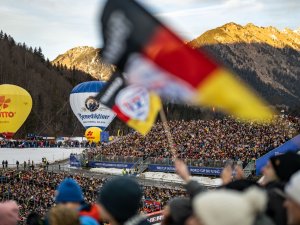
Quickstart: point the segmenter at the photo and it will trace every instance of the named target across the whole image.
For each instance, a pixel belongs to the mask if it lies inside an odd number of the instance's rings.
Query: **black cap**
[[[142,191],[138,183],[134,179],[126,177],[119,177],[113,179],[109,181],[101,188],[100,193],[98,198],[98,202],[107,210],[116,221],[121,223],[124,222],[138,213],[138,211],[141,205]]]
[[[300,169],[300,155],[297,154],[293,152],[288,152],[285,154],[279,155],[271,157],[270,160],[275,171],[280,180],[284,182],[288,182],[291,176]]]
[[[170,215],[172,219],[173,223],[171,224],[176,225],[184,224],[187,218],[191,216],[193,211],[192,212],[192,207],[190,199],[188,198],[186,198],[178,197],[173,199],[169,202],[170,210]]]

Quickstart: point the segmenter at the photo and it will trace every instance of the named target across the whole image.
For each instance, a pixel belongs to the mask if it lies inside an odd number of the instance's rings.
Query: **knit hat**
[[[0,211],[1,225],[16,225],[20,219],[19,218],[19,207],[15,201],[8,201],[0,203]]]
[[[79,203],[83,203],[84,201],[83,195],[82,191],[80,187],[76,181],[70,178],[66,178],[61,182],[56,191],[57,191],[55,201],[57,203],[64,203],[68,202]]]
[[[289,182],[286,186],[285,188],[285,192],[289,197],[300,205],[300,171],[296,172],[291,178]]]
[[[134,180],[130,178],[126,177],[119,177],[113,179],[109,181],[104,185],[100,191],[100,194],[98,198],[98,202],[106,209],[117,222],[121,223],[126,221],[137,213],[141,205],[142,192],[140,187],[138,183]]]
[[[192,215],[192,209],[191,202],[189,198],[179,198],[179,197],[171,200],[169,204],[170,208],[170,212],[173,223],[171,224],[184,224],[185,220],[190,216]]]
[[[253,187],[244,192],[239,192],[231,190],[219,189],[221,190],[212,191],[197,195],[193,201],[193,209],[196,217],[206,225],[251,225],[254,223],[256,216],[264,210],[266,206],[267,201],[267,197],[265,193],[257,188]]]
[[[280,155],[274,156],[270,158],[271,163],[277,175],[281,181],[285,182],[289,181],[290,177],[296,172],[299,170],[300,170],[300,155],[297,154],[293,152],[287,152],[287,153]]]

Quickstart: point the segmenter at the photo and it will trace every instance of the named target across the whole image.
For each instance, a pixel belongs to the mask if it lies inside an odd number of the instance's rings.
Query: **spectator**
[[[300,172],[296,172],[291,178],[288,184],[286,185],[285,190],[287,197],[284,203],[284,205],[287,210],[288,225],[300,225]]]
[[[138,183],[132,179],[127,177],[118,177],[108,182],[102,187],[98,200],[101,209],[103,221],[108,222],[112,225],[128,224],[137,225],[137,224],[144,225],[150,224],[144,217],[138,214],[139,209],[142,196],[142,192],[140,187]]]
[[[197,195],[193,201],[193,210],[198,224],[205,225],[241,225],[239,224],[248,225],[253,225],[255,221],[257,216],[264,211],[267,202],[267,198],[266,194],[262,191],[256,188],[252,188],[243,193],[239,192],[230,190],[219,190],[208,192],[201,194]],[[189,220],[191,221],[191,217]]]
[[[57,204],[61,204],[68,208],[80,211],[82,207],[84,204],[84,199],[82,191],[80,187],[76,182],[76,181],[70,178],[68,178],[63,181],[60,184],[57,189],[57,194],[55,200]],[[80,217],[80,221],[82,225],[96,225],[98,224],[97,220],[91,217],[86,214],[85,214],[81,216]]]
[[[1,225],[17,225],[19,220],[19,207],[15,201],[5,201],[7,202],[0,203],[0,219]]]
[[[271,217],[277,225],[282,225],[287,224],[287,217],[285,208],[283,206],[284,199],[279,193],[278,195],[278,190],[283,191],[285,184],[296,171],[300,170],[300,155],[295,153],[289,152],[288,153],[272,157],[270,159],[267,164],[263,169],[262,172],[264,176],[263,179],[262,184],[268,192],[268,198],[269,198],[267,210],[267,215]]]
[[[48,219],[48,224],[51,225],[80,225],[80,223],[79,216],[77,212],[69,208],[64,205],[59,205],[50,209],[50,210],[46,218],[47,221]]]
[[[74,209],[78,209],[84,201],[84,199],[82,191],[79,185],[74,180],[70,178],[67,178],[61,182],[58,187],[56,191],[55,203],[56,202],[58,204],[63,204],[69,208]]]
[[[164,209],[163,213],[164,217],[163,220],[162,225],[178,225],[185,224],[186,220],[191,216],[192,216],[192,209],[191,202],[189,198],[174,198],[176,199],[172,199]]]

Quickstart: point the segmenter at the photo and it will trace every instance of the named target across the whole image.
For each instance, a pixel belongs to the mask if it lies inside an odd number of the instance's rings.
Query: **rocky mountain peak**
[[[188,43],[192,48],[204,48],[211,52],[223,62],[236,71],[239,75],[256,88],[258,92],[263,93],[269,88],[270,98],[272,103],[276,102],[280,98],[286,98],[285,101],[293,101],[295,105],[300,103],[300,92],[298,86],[300,86],[300,30],[292,30],[287,28],[281,31],[276,28],[271,26],[267,27],[260,27],[250,23],[244,26],[233,23],[229,23],[211,30],[210,30]],[[278,92],[277,100],[275,98],[276,94],[271,94]]]
[[[76,47],[69,50],[63,54],[60,55],[53,60],[52,63],[53,64],[57,65],[58,64],[66,65],[66,67],[71,69],[74,68],[85,72],[89,74],[93,77],[100,80],[108,80],[113,70],[113,67],[108,65],[104,64],[101,59],[101,49],[97,49],[92,47],[86,46],[79,46],[81,47]]]

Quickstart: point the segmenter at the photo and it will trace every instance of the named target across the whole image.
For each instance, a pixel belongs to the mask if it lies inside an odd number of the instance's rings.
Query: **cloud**
[[[104,0],[90,0],[88,5],[85,1],[71,0],[62,0],[58,1],[54,0],[45,0],[41,1],[37,0],[22,0],[10,1],[0,0],[0,26],[4,31],[13,36],[17,42],[24,42],[28,45],[35,47],[41,46],[47,58],[53,59],[58,55],[69,49],[79,45],[86,45],[99,46],[102,41],[99,34],[99,29],[97,28],[98,12]]]
[[[34,47],[41,46],[46,56],[51,59],[71,48],[80,45],[88,45],[96,47],[101,46],[102,41],[100,35],[99,10],[107,0],[12,0],[0,0],[0,28],[14,37],[16,41],[23,42]],[[293,29],[299,27],[300,15],[299,11],[300,5],[300,0],[287,0],[283,1],[277,0],[138,0],[160,19],[178,33],[185,39],[189,40],[199,35],[208,30],[222,25],[228,22],[235,22],[243,25],[249,22],[262,26],[289,27]]]
[[[196,8],[190,8],[181,10],[165,12],[160,13],[156,14],[158,17],[181,17],[198,16],[201,14],[210,14],[212,13],[216,15],[216,14],[221,12],[232,13],[236,13],[232,10],[239,10],[248,11],[259,10],[263,9],[263,5],[261,2],[254,0],[228,0],[222,2],[224,3],[220,4],[212,4],[208,6],[199,6]]]
[[[232,21],[243,24],[245,23],[252,22],[249,16],[254,15],[252,16],[258,17],[256,15],[260,13],[264,8],[264,5],[258,0],[218,0],[214,1],[205,1],[198,3],[196,8],[192,4],[188,9],[187,7],[183,8],[178,7],[177,10],[170,11],[157,13],[156,16],[163,20],[166,24],[170,26],[185,39],[191,39],[196,37],[200,35],[204,32]]]

